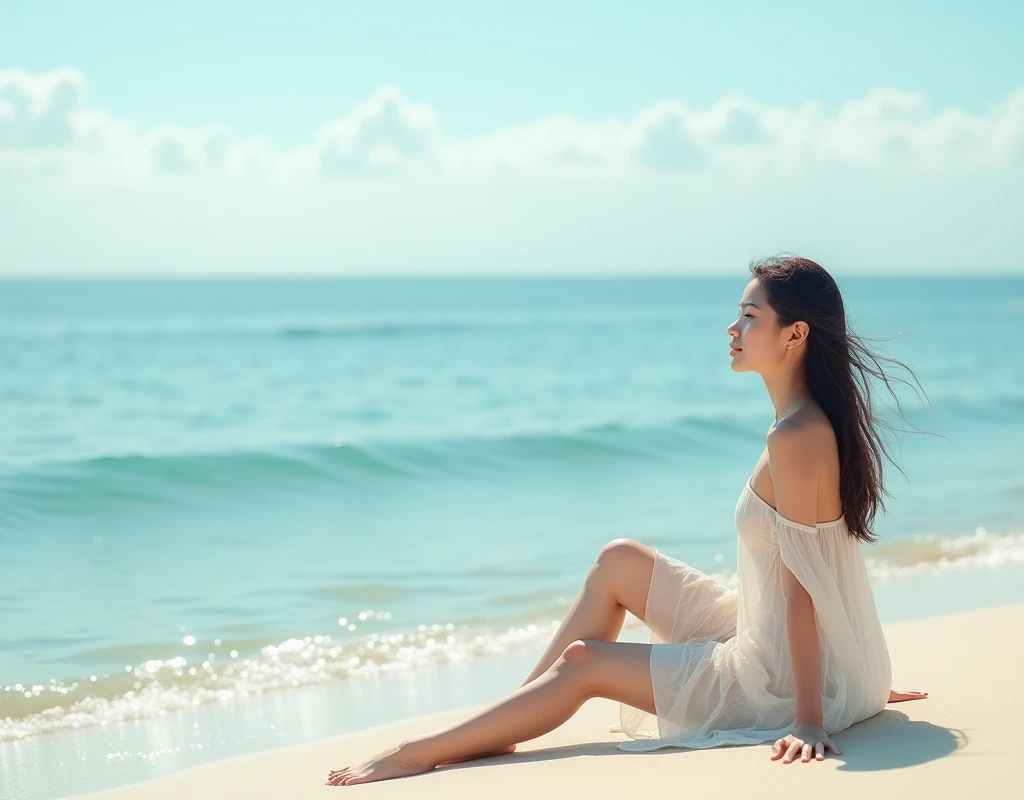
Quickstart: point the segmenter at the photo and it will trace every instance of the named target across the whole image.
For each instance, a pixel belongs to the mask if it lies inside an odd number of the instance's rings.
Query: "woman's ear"
[[[809,335],[810,328],[805,322],[799,321],[794,323],[793,330],[790,336],[789,342],[787,344],[787,349],[792,349],[804,345]]]

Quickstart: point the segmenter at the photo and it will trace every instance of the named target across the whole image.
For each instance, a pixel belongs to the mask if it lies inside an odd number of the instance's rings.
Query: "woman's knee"
[[[559,672],[563,680],[567,681],[573,684],[581,691],[585,692],[590,690],[594,671],[594,662],[596,651],[593,645],[584,640],[575,640],[567,645],[563,650],[559,660],[560,666]]]
[[[615,572],[628,563],[635,563],[638,558],[642,556],[645,546],[632,539],[621,537],[612,540],[603,546],[595,560],[593,571],[598,572],[610,571]]]
[[[562,651],[560,659],[561,672],[579,675],[586,674],[593,664],[596,653],[594,646],[585,640],[575,640],[567,645]]]
[[[642,619],[649,581],[652,575],[655,550],[635,540],[627,538],[617,538],[604,545],[595,561],[588,578],[607,587],[616,600]]]
[[[566,663],[579,664],[589,658],[592,653],[586,641],[581,639],[577,639],[567,645],[563,650],[561,655]]]
[[[626,555],[635,550],[640,543],[628,537],[619,537],[609,541],[603,546],[599,553],[599,558],[606,557],[614,558]]]

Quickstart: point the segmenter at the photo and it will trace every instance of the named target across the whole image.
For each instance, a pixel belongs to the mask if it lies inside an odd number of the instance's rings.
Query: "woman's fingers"
[[[784,763],[790,763],[799,756],[802,762],[806,763],[813,759],[820,761],[824,760],[827,752],[831,751],[837,755],[841,755],[839,748],[831,739],[826,737],[822,740],[813,743],[804,741],[791,735],[776,741],[772,746],[771,760],[777,760],[781,757]]]

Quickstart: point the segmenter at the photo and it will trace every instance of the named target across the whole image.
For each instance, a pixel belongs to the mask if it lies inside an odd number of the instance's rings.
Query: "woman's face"
[[[731,339],[730,348],[742,348],[738,350],[730,350],[731,368],[735,371],[759,371],[766,366],[775,364],[783,358],[785,345],[781,344],[774,329],[776,316],[774,310],[768,306],[764,292],[759,282],[754,278],[746,287],[739,301],[739,315],[736,321],[728,327],[727,332]]]

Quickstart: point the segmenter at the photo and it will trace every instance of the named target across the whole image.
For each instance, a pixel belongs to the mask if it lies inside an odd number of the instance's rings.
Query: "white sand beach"
[[[1024,630],[1024,603],[884,625],[893,664],[894,688],[928,690],[928,699],[890,704],[883,712],[834,736],[843,756],[828,755],[824,762],[771,761],[769,745],[693,750],[668,749],[639,755],[615,749],[622,736],[607,731],[617,720],[617,704],[607,699],[591,699],[567,723],[541,737],[519,744],[515,754],[440,767],[426,774],[355,786],[326,786],[326,772],[367,758],[401,740],[449,725],[476,711],[476,707],[419,717],[371,729],[207,764],[155,781],[75,797],[93,800],[175,800],[235,797],[276,799],[351,796],[439,798],[487,796],[488,800],[555,797],[622,798],[639,793],[674,796],[784,796],[844,798],[919,796],[930,798],[961,798],[977,791],[999,798],[1024,797],[1018,721],[1024,709],[1024,689],[1019,678],[1024,646],[1006,632]]]

